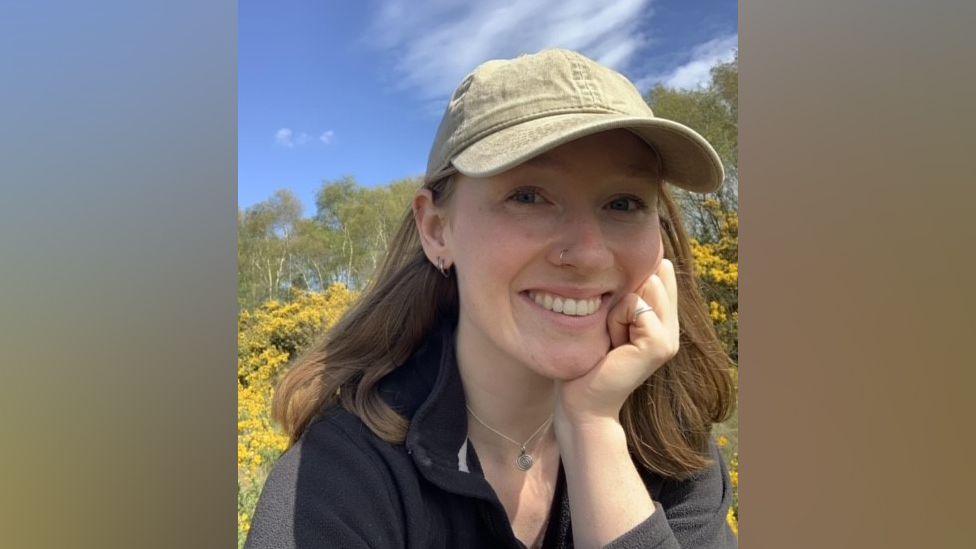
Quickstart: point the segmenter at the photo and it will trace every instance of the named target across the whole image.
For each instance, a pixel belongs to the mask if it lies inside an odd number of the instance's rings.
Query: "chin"
[[[542,376],[555,380],[568,381],[585,375],[606,356],[606,352],[586,352],[582,353],[570,354],[566,356],[549,356],[544,360],[536,361],[534,369]]]

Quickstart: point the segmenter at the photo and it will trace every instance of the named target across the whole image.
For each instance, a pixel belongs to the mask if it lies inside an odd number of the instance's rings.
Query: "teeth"
[[[530,296],[536,303],[548,310],[564,314],[570,316],[586,316],[594,313],[599,309],[602,299],[599,295],[597,298],[576,300],[552,295],[547,293],[532,291]]]

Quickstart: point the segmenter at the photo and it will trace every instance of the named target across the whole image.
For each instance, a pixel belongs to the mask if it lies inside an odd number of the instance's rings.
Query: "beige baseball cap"
[[[455,91],[443,116],[429,157],[425,180],[429,183],[458,172],[470,177],[490,177],[565,143],[594,133],[619,128],[628,129],[645,140],[660,155],[666,182],[691,191],[712,193],[721,186],[724,176],[722,163],[711,145],[695,131],[677,122],[655,117],[638,90],[626,77],[578,53],[563,49],[548,49],[541,52],[508,60],[492,60],[482,64],[466,77]]]

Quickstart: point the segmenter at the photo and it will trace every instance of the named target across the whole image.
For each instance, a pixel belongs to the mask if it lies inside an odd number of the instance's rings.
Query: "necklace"
[[[552,414],[525,442],[521,444],[493,428],[487,424],[482,420],[466,405],[467,409],[475,419],[485,427],[506,440],[520,447],[520,453],[515,462],[517,468],[523,471],[527,471],[532,467],[534,460],[532,456],[527,453],[527,446],[549,423],[553,418]]]

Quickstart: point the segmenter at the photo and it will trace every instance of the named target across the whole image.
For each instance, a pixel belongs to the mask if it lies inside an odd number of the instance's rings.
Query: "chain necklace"
[[[506,440],[520,447],[520,453],[515,462],[517,468],[523,471],[527,471],[532,467],[534,460],[532,456],[527,453],[527,446],[549,423],[553,418],[552,414],[526,441],[521,444],[493,428],[487,424],[482,420],[466,405],[467,409],[475,419],[485,427]]]

